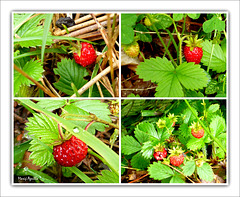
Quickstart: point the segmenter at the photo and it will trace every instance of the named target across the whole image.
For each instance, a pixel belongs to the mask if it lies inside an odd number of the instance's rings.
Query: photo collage
[[[229,185],[228,172],[228,95],[228,12],[159,12],[153,13],[149,12],[61,13],[56,12],[36,13],[14,11],[12,15],[12,122],[12,185],[66,184],[115,185],[193,185]]]

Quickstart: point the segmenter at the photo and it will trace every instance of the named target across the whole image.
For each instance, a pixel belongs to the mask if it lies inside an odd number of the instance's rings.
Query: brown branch
[[[143,178],[149,175],[148,173],[144,175],[128,183],[133,183],[138,181]]]

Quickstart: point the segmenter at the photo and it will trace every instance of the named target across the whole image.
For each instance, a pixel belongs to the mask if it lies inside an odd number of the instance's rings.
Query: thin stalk
[[[158,31],[156,27],[153,22],[151,17],[150,14],[147,14],[148,17],[150,21],[151,22],[154,29],[157,34],[158,37],[164,47],[166,52],[167,52],[168,55],[175,67],[177,67],[177,65],[174,60],[168,49],[165,44]]]
[[[173,37],[171,32],[167,29],[166,30],[171,40],[172,41],[175,48],[177,52],[177,59],[179,55],[178,47]],[[168,46],[167,44],[167,49],[169,47],[171,42],[169,40]],[[174,29],[173,32],[174,34]],[[166,52],[165,50],[165,52],[164,55]]]
[[[226,150],[216,137],[212,135],[212,133],[210,131],[203,123],[192,108],[189,103],[186,99],[184,99],[186,104],[187,104],[189,109],[190,109],[193,114],[197,119],[201,125],[204,129],[204,131],[206,131],[209,135],[213,141],[215,141],[218,145],[224,152],[225,154],[226,152]]]
[[[183,27],[181,35],[182,37],[185,31],[186,19],[186,14],[184,14],[184,18]]]

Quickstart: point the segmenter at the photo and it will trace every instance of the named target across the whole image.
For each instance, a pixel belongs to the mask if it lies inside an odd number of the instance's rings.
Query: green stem
[[[170,40],[167,46],[168,49],[169,47],[171,42],[172,41],[175,48],[177,52],[177,59],[179,55],[178,47],[173,36],[172,37],[172,33],[167,29],[166,30],[167,32],[171,40],[171,41]],[[165,50],[164,57],[166,52]],[[174,34],[174,29],[173,32]]]
[[[186,105],[187,103],[188,107],[196,118],[197,118],[198,121],[204,129],[204,131],[206,131],[213,141],[215,141],[222,150],[226,153],[226,150],[216,137],[212,135],[212,133],[210,131],[203,123],[197,115],[193,109],[190,105],[188,101],[185,99],[184,98]]]
[[[150,14],[147,14],[147,16],[149,19],[154,29],[154,30],[156,33],[159,39],[164,47],[166,52],[167,52],[168,55],[175,67],[177,67],[177,65],[169,51],[160,35],[156,27],[157,26],[155,26]]]
[[[188,36],[185,36],[179,39],[179,56],[180,66],[182,63],[182,44],[183,40]]]
[[[183,27],[181,35],[182,37],[185,31],[186,18],[186,14],[184,14],[184,20]]]

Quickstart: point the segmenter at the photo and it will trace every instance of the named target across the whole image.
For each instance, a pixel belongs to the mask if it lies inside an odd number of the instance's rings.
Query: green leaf
[[[185,183],[185,182],[179,175],[175,175],[171,178],[170,183]]]
[[[197,150],[198,150],[204,146],[205,144],[203,140],[203,138],[199,139],[192,137],[188,142],[187,144],[187,148],[194,151]]]
[[[40,101],[36,104],[40,107],[49,111],[53,111],[54,110],[62,107],[67,104],[67,101],[63,99],[62,100],[58,99],[34,99],[38,101]]]
[[[45,183],[58,183],[55,179],[44,173],[40,171],[29,169],[26,167],[23,169],[18,170],[17,174],[15,175],[20,176],[27,176],[29,175],[35,178],[35,180],[39,180],[38,179]]]
[[[187,14],[190,18],[194,19],[198,19],[199,18],[201,14],[197,13],[189,13]]]
[[[121,44],[129,44],[133,42],[134,38],[134,34],[133,27],[131,26],[135,25],[137,19],[137,15],[135,14],[121,14]]]
[[[165,29],[171,26],[172,24],[172,20],[170,16],[166,14],[151,14],[151,16],[155,26],[158,30],[161,29]]]
[[[44,62],[45,44],[46,45],[49,32],[49,29],[52,21],[53,13],[49,13],[51,14],[46,14],[46,16],[44,24],[43,38],[42,41],[41,56],[41,61]]]
[[[141,123],[137,125],[137,129],[141,130],[142,131],[143,131],[151,136],[157,138],[155,139],[159,139],[158,133],[157,132],[153,124],[148,122],[141,122]]]
[[[137,69],[137,74],[145,81],[151,80],[153,82],[157,82],[158,86],[156,90],[157,92],[154,96],[161,97],[180,97],[184,96],[181,84],[188,89],[197,90],[207,86],[208,80],[207,76],[203,69],[200,68],[200,65],[194,65],[194,62],[188,63],[186,62],[182,64],[175,69],[171,62],[165,58],[155,57],[157,58],[151,58],[146,60],[139,65]]]
[[[213,16],[210,20],[205,21],[203,24],[203,31],[206,33],[210,33],[214,30],[223,31],[225,30],[225,22],[218,18],[217,16]]]
[[[80,89],[83,85],[87,84],[85,83],[88,81],[83,78],[88,75],[88,73],[85,67],[83,67],[78,64],[73,60],[69,59],[63,59],[62,61],[57,63],[57,68],[53,69],[55,74],[60,76],[60,78],[58,82],[54,83],[54,86],[59,90],[69,95],[71,95],[75,92],[72,89],[71,83],[72,83],[77,87],[75,88]]]
[[[27,32],[32,29],[33,29],[39,25],[40,21],[44,19],[46,16],[45,14],[41,14],[39,15],[34,17],[29,20],[22,25],[20,27],[17,32],[16,32],[19,37],[22,38],[26,32]],[[30,14],[33,15],[33,13]],[[14,16],[15,18],[15,15]]]
[[[131,165],[134,169],[135,168],[143,170],[145,169],[149,166],[150,162],[150,159],[146,159],[146,158],[142,156],[141,152],[139,152],[133,156],[131,160]]]
[[[141,144],[142,144],[147,141],[149,140],[149,136],[146,132],[139,129],[137,128],[139,127],[136,127],[134,133],[136,138],[140,143]]]
[[[195,120],[195,117],[191,110],[188,108],[187,108],[183,111],[182,115],[184,118],[184,123],[186,124],[190,123]],[[194,113],[198,115],[198,111],[194,108],[192,108],[194,112]]]
[[[136,32],[136,36],[139,36],[141,41],[146,42],[152,42],[152,38],[150,34],[149,33],[145,33],[144,35],[144,33],[140,33]],[[143,24],[139,23],[140,24],[137,24],[135,29],[136,31],[145,32],[149,32],[149,31]]]
[[[40,46],[42,45],[43,33],[44,32],[42,26],[38,26],[30,29],[26,32],[24,34],[21,38],[17,39],[15,39],[16,43],[15,41],[14,44],[18,43],[21,47],[33,47]],[[49,36],[48,39],[46,41],[46,45],[51,45],[53,42],[51,38]],[[40,36],[42,38],[40,39],[32,39],[33,36],[38,37],[36,36]],[[48,31],[48,35],[51,35],[50,31],[49,33]]]
[[[167,166],[163,164],[162,165],[160,161],[156,162],[155,162],[148,167],[148,172],[150,176],[150,178],[153,178],[155,180],[160,180],[168,178],[173,176],[174,174],[170,167]]]
[[[213,175],[214,175],[213,171],[211,167],[208,163],[204,163],[201,167],[197,167],[197,173],[201,179],[205,180],[205,181],[209,182],[213,181],[214,177]]]
[[[197,90],[207,86],[208,80],[207,76],[203,69],[200,68],[200,65],[195,65],[194,62],[189,62],[191,63],[184,62],[184,63],[177,67],[176,69],[176,73],[179,80],[184,87],[191,90]]]
[[[93,183],[93,182],[90,178],[77,168],[78,167],[72,166],[74,167],[67,167],[68,171],[69,170],[78,176],[80,179],[86,183]]]
[[[210,124],[210,126],[211,132],[214,137],[216,137],[220,134],[226,131],[226,126],[225,119],[223,117],[217,116],[214,118],[213,118]]]
[[[133,153],[137,152],[141,150],[141,146],[132,136],[126,135],[127,136],[123,136],[121,140],[121,150],[123,154],[129,155]]]
[[[28,150],[32,152],[28,158],[33,160],[32,163],[37,165],[40,166],[45,166],[43,165],[49,166],[53,164],[55,161],[52,152],[48,151],[50,150],[45,147],[48,145],[43,146],[42,144],[35,140],[32,140],[30,144],[31,144],[30,148]],[[54,146],[51,146],[51,150],[53,147]]]
[[[208,113],[213,113],[217,111],[218,109],[219,111],[219,106],[220,108],[219,104],[212,104],[212,106],[211,104],[207,110]]]
[[[48,144],[52,143],[57,139],[59,138],[58,128],[57,124],[54,120],[43,114],[39,114],[35,113],[33,115],[35,116],[28,118],[29,122],[25,124],[27,125],[27,126],[26,130],[29,131],[28,134],[29,136],[33,135],[33,136],[41,141],[46,144]]]
[[[106,170],[102,170],[101,173],[103,175],[97,175],[97,176],[99,180],[96,180],[95,183],[119,183],[119,179],[118,175],[117,175],[114,173],[110,171]]]
[[[15,34],[21,26],[18,26],[21,24],[25,21],[34,14],[32,13],[14,13],[13,16],[13,22],[14,36]]]
[[[14,146],[14,163],[18,163],[21,162],[24,156],[25,152],[30,146],[30,144],[29,144],[31,140],[28,141],[16,146]]]
[[[226,55],[223,51],[221,47],[217,44],[212,45],[212,41],[205,40],[202,44],[203,56],[201,60],[202,63],[206,66],[210,66],[209,68],[218,73],[220,73],[226,71]]]
[[[183,19],[184,14],[182,13],[173,13],[173,19],[176,21],[181,21],[179,20]]]
[[[34,59],[32,59],[23,66],[22,70],[35,80],[38,81],[39,81],[42,76],[42,72],[44,71],[41,64],[38,60],[34,61]],[[28,79],[18,72],[16,71],[14,71],[14,95],[16,95],[19,90],[20,89],[22,85],[27,85],[34,84],[33,82]]]
[[[194,172],[196,167],[195,162],[196,161],[187,161],[183,167],[182,166],[183,170],[183,172],[182,170],[183,174],[185,174],[187,176],[191,176]]]

